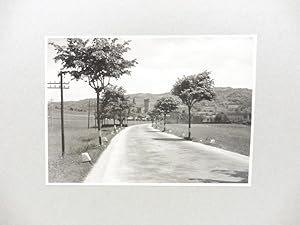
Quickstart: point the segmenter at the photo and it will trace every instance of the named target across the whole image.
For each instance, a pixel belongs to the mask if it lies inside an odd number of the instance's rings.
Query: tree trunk
[[[123,125],[122,113],[121,115],[120,113],[120,121],[119,119],[120,123],[120,127],[124,126]]]
[[[188,115],[189,119],[188,120],[189,124],[188,129],[188,139],[191,139],[191,108],[192,107],[188,106]]]
[[[90,127],[90,100],[89,98],[88,109],[88,130]]]
[[[101,131],[100,116],[100,92],[98,91],[96,91],[97,95],[97,121],[98,125],[97,123],[98,133],[99,141],[99,145],[102,145]]]
[[[163,121],[164,127],[163,132],[165,132],[166,128],[165,129],[166,121],[166,115],[164,115],[164,117]]]

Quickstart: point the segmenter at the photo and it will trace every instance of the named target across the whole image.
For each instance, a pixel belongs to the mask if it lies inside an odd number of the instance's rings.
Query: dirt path
[[[106,183],[185,183],[228,183],[247,182],[249,157],[241,155],[198,143],[186,141],[171,134],[164,133],[154,129],[147,123],[142,125],[137,125],[126,128],[116,135],[108,147],[99,159],[84,182],[93,183],[103,182]]]

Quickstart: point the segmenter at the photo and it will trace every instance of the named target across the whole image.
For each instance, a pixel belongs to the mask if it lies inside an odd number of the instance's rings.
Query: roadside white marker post
[[[87,162],[91,163],[91,158],[88,153],[89,152],[83,152],[85,153],[81,153],[81,158],[82,162]]]
[[[102,135],[101,130],[102,129],[98,130],[98,135],[99,141],[101,138],[101,145],[100,144],[96,146],[100,147],[102,145]]]
[[[103,137],[104,142],[106,142],[107,144],[108,140],[107,137]]]

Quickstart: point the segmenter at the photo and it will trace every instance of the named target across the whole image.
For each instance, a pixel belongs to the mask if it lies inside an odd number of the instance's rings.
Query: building
[[[227,110],[226,115],[230,121],[230,122],[235,123],[251,123],[251,112],[248,110],[242,110],[240,106],[241,105],[235,104],[231,104],[227,105]]]
[[[227,107],[227,111],[229,112],[233,112],[238,111],[239,107],[241,107],[237,104],[228,104]]]
[[[150,108],[150,100],[151,99],[148,98],[144,99],[144,112],[145,114],[149,112]]]
[[[247,123],[251,122],[251,113],[247,112],[229,112],[226,114],[228,118],[231,121],[229,122],[236,123],[240,123],[247,122]]]
[[[205,123],[211,123],[215,122],[215,119],[216,115],[206,115],[202,118],[202,122]]]
[[[201,113],[207,113],[211,114],[214,113],[212,114],[216,113],[216,107],[214,106],[203,106],[202,111],[201,109]]]

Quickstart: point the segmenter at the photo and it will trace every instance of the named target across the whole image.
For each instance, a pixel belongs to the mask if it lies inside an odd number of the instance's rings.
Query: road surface
[[[211,146],[184,140],[171,134],[161,132],[153,128],[148,124],[143,124],[125,128],[114,137],[108,147],[102,154],[84,181],[87,183],[183,183],[248,183],[248,177],[249,157],[216,148]]]

